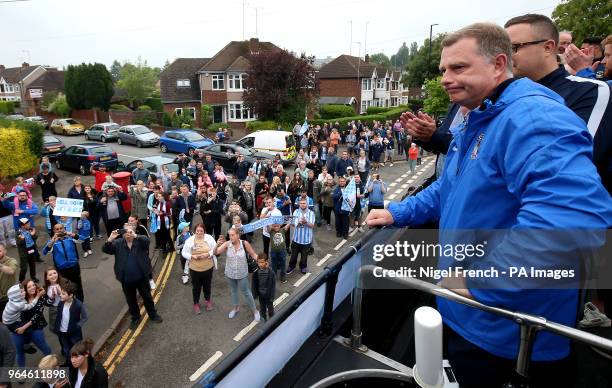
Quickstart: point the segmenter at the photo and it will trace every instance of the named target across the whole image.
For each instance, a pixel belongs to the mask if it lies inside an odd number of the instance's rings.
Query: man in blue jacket
[[[33,217],[38,213],[38,208],[36,204],[32,201],[28,200],[28,196],[26,191],[22,190],[17,193],[18,205],[16,209],[13,200],[5,201],[5,205],[13,214],[13,221],[14,229],[18,230],[20,226],[19,219],[22,218],[28,218],[31,225],[34,225],[34,221]]]
[[[592,143],[585,123],[565,106],[558,95],[528,79],[512,80],[512,42],[500,26],[478,22],[445,37],[440,65],[443,74],[442,83],[452,101],[471,110],[450,145],[443,175],[428,188],[401,203],[391,203],[387,210],[372,210],[366,222],[371,226],[394,224],[399,227],[439,221],[441,232],[462,229],[488,229],[513,230],[546,229],[558,230],[593,229],[602,230],[612,226],[612,199],[603,186],[591,161]],[[438,298],[438,308],[451,332],[448,342],[448,356],[461,386],[498,386],[510,376],[517,355],[519,334],[517,324],[498,316]],[[553,321],[574,327],[578,305],[578,290],[529,289],[487,286],[488,279],[445,278],[442,284],[465,296],[487,304],[544,316]],[[533,347],[530,375],[535,384],[545,382],[550,386],[567,386],[565,370],[570,352],[569,340],[541,331]],[[472,270],[492,266],[504,268],[513,265],[512,259],[525,260],[518,255],[524,251],[520,241],[504,240],[481,260],[471,262]],[[440,258],[440,266],[444,268],[456,267],[452,259]]]

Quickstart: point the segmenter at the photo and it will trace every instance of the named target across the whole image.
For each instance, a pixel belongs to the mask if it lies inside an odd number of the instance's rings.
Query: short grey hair
[[[446,36],[442,42],[442,47],[448,47],[453,45],[459,41],[466,38],[472,38],[476,39],[477,45],[480,53],[490,61],[498,55],[503,53],[507,58],[507,72],[512,74],[512,44],[510,38],[505,30],[501,26],[491,23],[475,23],[464,27]]]

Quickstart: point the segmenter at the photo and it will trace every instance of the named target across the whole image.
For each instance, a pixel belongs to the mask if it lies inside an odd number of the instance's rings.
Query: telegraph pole
[[[427,79],[429,79],[430,73],[430,61],[432,45],[432,32],[433,26],[437,26],[439,24],[432,24],[430,25],[429,44],[428,50],[427,65],[427,69],[426,73],[427,75]]]

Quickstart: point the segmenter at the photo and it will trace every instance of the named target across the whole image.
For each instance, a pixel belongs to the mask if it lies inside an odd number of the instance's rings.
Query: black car
[[[42,156],[47,156],[50,160],[54,160],[66,147],[59,139],[54,136],[48,135],[44,135],[43,138],[42,153],[41,151]]]
[[[267,160],[271,163],[274,159],[274,155],[257,151],[237,143],[223,143],[221,144],[215,144],[202,148],[197,149],[196,153],[201,151],[205,155],[211,155],[212,159],[220,164],[226,172],[233,172],[233,167],[236,160],[236,154],[240,154],[244,155],[246,161],[251,164],[255,163],[256,160]]]
[[[117,153],[112,150],[109,146],[97,143],[82,143],[82,144],[71,146],[60,153],[55,160],[56,167],[59,169],[78,171],[83,175],[87,175],[92,164],[101,165],[105,165],[108,170],[116,170],[118,163]]]

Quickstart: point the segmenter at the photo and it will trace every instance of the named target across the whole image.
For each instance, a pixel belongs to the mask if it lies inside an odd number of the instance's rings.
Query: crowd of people
[[[308,256],[314,253],[313,241],[316,229],[335,230],[337,238],[347,238],[352,231],[364,231],[363,215],[370,209],[383,209],[387,184],[381,179],[379,170],[405,156],[412,172],[421,161],[423,151],[410,141],[410,137],[399,121],[367,124],[356,120],[343,129],[336,123],[296,130],[297,153],[294,174],[288,174],[279,156],[250,163],[238,153],[230,175],[211,156],[198,152],[191,157],[180,153],[173,162],[176,172],[165,166],[157,177],[138,160],[126,188],[118,183],[103,164],[93,164],[90,170],[94,184],[85,184],[80,176],[74,176],[64,198],[83,200],[80,217],[69,217],[57,210],[59,176],[48,158],[43,157],[37,175],[29,179],[19,178],[9,191],[1,187],[0,216],[0,293],[5,325],[10,331],[17,355],[17,364],[24,367],[26,351],[32,351],[31,342],[45,355],[52,353],[42,329],[46,326],[59,338],[62,356],[69,361],[72,348],[83,340],[82,327],[88,319],[80,263],[91,255],[100,255],[91,248],[94,240],[105,240],[101,250],[115,257],[114,271],[123,291],[131,317],[130,329],[135,329],[140,319],[137,295],[141,297],[151,321],[159,323],[164,321],[155,308],[151,293],[156,288],[150,256],[150,244],[163,255],[175,251],[180,263],[180,276],[183,284],[191,283],[194,314],[213,310],[212,289],[213,271],[218,268],[218,258],[223,257],[224,274],[230,286],[232,309],[227,317],[233,318],[240,312],[241,294],[256,321],[274,316],[276,282],[285,282],[294,271],[308,273]],[[41,283],[35,268],[46,256],[53,258]],[[5,256],[7,244],[18,248],[18,260]],[[247,231],[250,223],[271,218],[275,221]],[[253,244],[260,232],[263,249],[256,250]],[[32,196],[36,186],[40,187],[40,201]],[[37,217],[42,218],[42,227],[35,227]],[[219,140],[226,141],[227,132]]]

